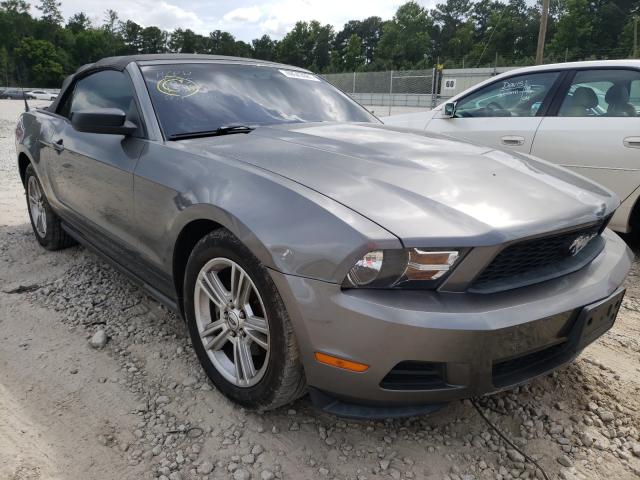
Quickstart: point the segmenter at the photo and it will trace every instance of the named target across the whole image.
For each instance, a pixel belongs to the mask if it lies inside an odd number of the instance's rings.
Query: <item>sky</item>
[[[111,0],[107,2],[100,0],[62,0],[62,13],[67,20],[74,13],[83,11],[97,24],[103,23],[105,9],[110,8],[117,12],[121,20],[132,20],[144,27],[154,25],[169,31],[179,28],[189,28],[200,34],[207,34],[211,31],[218,29],[230,32],[239,40],[249,41],[266,34],[279,39],[299,20],[317,20],[324,24],[328,23],[333,25],[338,32],[348,20],[366,18],[374,15],[389,20],[398,8],[405,0],[198,0]],[[434,6],[436,0],[420,0],[419,3],[430,8]]]

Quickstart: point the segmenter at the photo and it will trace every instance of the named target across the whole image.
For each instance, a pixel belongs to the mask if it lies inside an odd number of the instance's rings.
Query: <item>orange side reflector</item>
[[[319,352],[315,352],[315,357],[318,362],[340,368],[356,372],[364,372],[369,368],[368,365],[364,364],[343,359]]]

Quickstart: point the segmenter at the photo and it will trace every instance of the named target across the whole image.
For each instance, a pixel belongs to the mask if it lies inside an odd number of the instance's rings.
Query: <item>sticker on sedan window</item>
[[[172,75],[167,75],[158,81],[156,87],[159,92],[165,95],[183,98],[191,96],[195,94],[200,90],[200,86],[195,82],[188,78]]]
[[[308,73],[291,70],[280,69],[279,72],[289,78],[293,78],[297,79],[315,81],[319,82],[320,80],[314,75]]]
[[[503,81],[503,85],[498,96],[502,97],[515,95],[519,95],[523,101],[529,100],[533,92],[532,86],[529,84],[528,80],[512,81],[506,80],[508,81]]]

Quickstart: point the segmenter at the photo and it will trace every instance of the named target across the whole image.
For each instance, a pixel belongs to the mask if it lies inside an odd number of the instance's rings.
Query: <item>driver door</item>
[[[426,130],[450,135],[477,143],[499,148],[508,148],[530,154],[535,134],[562,73],[553,71],[520,75],[500,80],[484,86],[457,101],[455,116],[451,118],[446,117],[440,112],[427,125]]]
[[[133,234],[135,222],[133,216],[133,170],[146,143],[135,100],[133,86],[125,71],[102,70],[78,80],[71,93],[59,107],[52,121],[53,130],[48,166],[48,173],[55,196],[61,205],[61,216],[77,230],[111,256],[122,259],[134,254],[136,240]],[[70,121],[75,111],[90,110],[97,108],[115,108],[123,110],[129,119],[140,127],[132,136],[80,132],[74,129]]]

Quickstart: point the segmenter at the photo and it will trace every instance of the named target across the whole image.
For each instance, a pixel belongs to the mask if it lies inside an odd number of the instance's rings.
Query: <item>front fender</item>
[[[357,259],[370,250],[378,248],[401,248],[401,242],[394,235],[361,215],[325,196],[286,178],[240,161],[216,155],[203,156],[161,144],[153,144],[140,160],[136,169],[135,186],[137,216],[142,233],[144,254],[167,272],[172,272],[173,248],[183,229],[195,220],[209,220],[226,228],[239,238],[265,266],[283,273],[337,283],[341,281]]]

